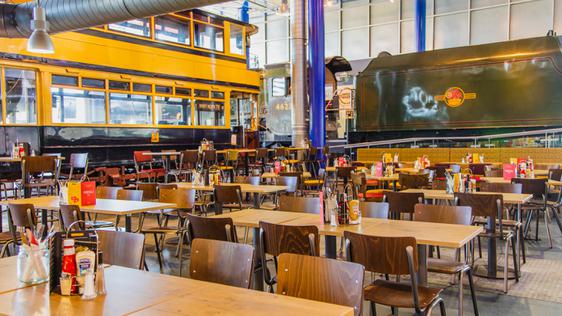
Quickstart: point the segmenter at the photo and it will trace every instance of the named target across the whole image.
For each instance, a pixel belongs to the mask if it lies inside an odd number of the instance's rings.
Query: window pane
[[[508,6],[501,6],[499,7],[490,8],[472,11],[471,16],[471,30],[470,34],[471,38],[471,44],[473,45],[504,41],[507,40],[508,24]]]
[[[339,24],[340,16],[340,12],[341,11],[332,9],[330,10],[326,10],[325,13],[325,19],[324,17],[325,23],[325,31],[327,32],[334,31],[338,31],[340,28]]]
[[[224,92],[214,91],[212,91],[211,94],[211,98],[218,99],[224,99]]]
[[[85,87],[98,88],[102,89],[105,88],[105,80],[101,79],[86,78],[82,78],[82,86]]]
[[[457,14],[447,15],[435,17],[435,36],[434,34],[435,49],[465,46],[468,44],[468,32],[467,13],[461,13]]]
[[[144,18],[142,19],[137,19],[121,22],[110,24],[108,25],[108,29],[122,32],[146,37],[150,37],[150,18]]]
[[[172,87],[168,86],[162,86],[156,85],[155,87],[155,91],[158,93],[168,94],[172,94]]]
[[[157,124],[168,125],[191,125],[191,100],[189,99],[168,97],[160,97],[155,97],[156,111],[156,116]]]
[[[196,109],[196,119],[195,124],[199,126],[225,126],[224,117],[224,102],[218,102],[197,100],[195,101]]]
[[[370,1],[366,0],[361,0],[357,1],[352,1],[343,3],[342,16],[342,28],[346,28],[359,27],[363,26],[368,25],[369,21],[369,9],[365,6]]]
[[[397,21],[399,18],[399,2],[397,1],[392,2],[387,0],[376,0],[372,2],[371,9],[371,24],[377,24],[387,22]]]
[[[368,29],[364,28],[360,29],[348,30],[342,32],[342,46],[343,50],[342,53],[345,58],[349,60],[353,60],[367,58],[369,57]]]
[[[110,123],[115,124],[151,124],[151,116],[152,118],[151,109],[151,96],[143,95],[137,95],[114,93],[110,93]]]
[[[194,93],[195,97],[197,97],[208,98],[209,96],[209,91],[207,90],[203,90],[195,89]]]
[[[172,16],[163,15],[165,16],[159,16],[154,18],[155,38],[158,40],[166,41],[184,44],[189,45],[190,43],[189,35],[190,37],[189,22]]]
[[[269,15],[267,18],[267,25],[265,30],[266,32],[267,40],[287,38],[288,34],[289,24],[289,20],[287,17],[281,16]]]
[[[78,78],[73,76],[72,76],[52,75],[52,84],[64,85],[71,86],[78,86]]]
[[[414,18],[415,14],[415,1],[411,0],[401,0],[401,18],[404,19]],[[431,15],[433,11],[433,1],[426,1],[426,11],[427,15]],[[456,1],[463,1],[461,0],[453,0]]]
[[[388,24],[378,25],[371,28],[371,51],[372,57],[377,57],[379,53],[385,51],[390,53],[395,54],[399,53],[399,40],[398,23]]]
[[[503,4],[507,3],[507,0],[471,0],[471,7],[473,8],[477,8],[494,5]]]
[[[327,33],[325,35],[325,56],[327,57],[334,56],[338,56],[342,54],[340,54],[340,50],[339,35],[340,35],[339,31],[335,32]]]
[[[109,81],[109,89],[116,90],[126,90],[126,91],[130,90],[130,84],[129,82],[115,81]]]
[[[191,89],[187,88],[177,88],[176,86],[175,90],[177,95],[191,96]]]
[[[134,83],[133,85],[133,89],[134,91],[143,92],[152,92],[151,84],[146,84]]]
[[[18,124],[35,123],[37,119],[36,106],[36,97],[35,72],[30,70],[24,70],[5,68],[6,100],[6,123],[11,124]]]
[[[240,25],[234,24],[230,24],[230,52],[234,54],[243,55],[244,53],[243,27]]]
[[[266,43],[267,49],[267,59],[266,64],[279,63],[289,62],[289,53],[288,42],[287,38],[282,40],[278,40],[270,41]]]
[[[96,124],[102,124],[106,123],[105,114],[105,92],[84,90],[65,88],[55,88],[51,88],[52,104],[52,119],[53,123],[73,123]]]
[[[452,0],[435,0],[435,6],[436,14],[440,14],[443,13],[456,11],[465,10],[467,9],[468,2],[466,1]]]
[[[214,26],[203,24],[198,23],[194,23],[195,46],[208,49],[219,51],[223,51],[223,42],[224,38],[223,29]]]
[[[511,5],[511,39],[529,38],[530,37],[544,36],[548,30],[552,28],[552,18],[553,14],[552,7],[552,0],[539,0],[537,1],[525,2]]]

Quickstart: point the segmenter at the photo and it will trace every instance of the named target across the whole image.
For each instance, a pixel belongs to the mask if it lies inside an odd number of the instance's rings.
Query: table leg
[[[491,237],[493,238],[488,238],[488,262],[487,273],[488,277],[492,278],[496,278],[497,274],[497,259],[496,238]],[[495,231],[495,223],[491,221],[493,220],[490,217],[488,220],[488,228],[489,232],[491,232]]]
[[[337,240],[336,236],[325,235],[325,254],[327,258],[337,259]]]
[[[244,162],[245,176],[249,176],[249,153],[246,153],[245,156]]]
[[[555,220],[562,234],[562,224],[560,219],[557,213],[557,210],[555,209],[551,210],[553,211],[552,213]]]
[[[261,198],[259,192],[258,194],[257,192],[253,194],[253,207],[257,209],[259,209],[261,207],[260,198]]]
[[[41,212],[41,221],[43,225],[47,225],[48,223],[48,211],[44,209],[42,209]]]
[[[255,250],[256,248],[255,255],[255,261],[254,265],[255,267],[259,267],[261,265],[261,261],[260,252],[256,250],[259,249],[260,244],[259,246],[260,241],[259,238],[259,227],[257,227],[253,229],[253,245]],[[261,269],[265,269],[265,267],[260,267],[262,268],[254,269],[253,286],[254,291],[255,290],[262,291],[264,290],[264,286],[263,273]]]
[[[418,285],[421,286],[427,286],[428,273],[427,269],[428,247],[427,245],[423,245],[419,244],[417,245],[418,249]]]
[[[165,178],[164,181],[166,183],[168,183],[168,179],[170,168],[170,157],[168,156],[164,156],[163,162],[164,164],[165,173],[164,178]]]
[[[521,253],[520,255],[521,249],[521,242],[522,242],[521,238],[524,238],[522,231],[523,227],[522,224],[517,232],[516,241],[516,254],[518,265],[518,267],[521,267]],[[520,224],[521,222],[521,205],[519,202],[517,205],[516,219]]]
[[[126,214],[125,219],[125,231],[127,232],[131,232],[132,230],[132,221],[131,214]]]

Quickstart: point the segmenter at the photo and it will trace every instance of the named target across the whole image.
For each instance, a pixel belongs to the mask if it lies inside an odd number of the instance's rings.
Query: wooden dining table
[[[289,188],[287,186],[277,185],[254,185],[246,183],[222,183],[219,185],[230,186],[240,186],[242,193],[249,193],[253,194],[253,203],[255,208],[260,208],[261,204],[260,196],[263,194],[275,194],[286,190]],[[194,189],[198,191],[209,192],[214,191],[214,186],[207,185],[201,184],[196,184],[189,182],[176,182],[172,184],[178,185],[178,188]]]
[[[504,203],[514,205],[517,207],[517,219],[520,223],[522,219],[521,212],[521,205],[531,200],[533,196],[529,194],[505,193],[495,192],[475,192],[472,194],[498,194],[502,195]],[[498,278],[497,253],[496,243],[497,244],[496,238],[488,238],[488,264],[486,274],[487,277],[492,278]],[[413,193],[423,193],[426,200],[435,200],[454,201],[454,194],[448,193],[444,190],[414,189],[408,189],[400,192]],[[520,241],[518,237],[516,240],[516,255],[519,261],[520,259]],[[496,223],[488,222],[488,227],[495,227]]]
[[[313,225],[318,227],[320,234],[324,236],[326,256],[330,258],[337,258],[337,238],[342,237],[345,231],[348,231],[370,235],[399,237],[406,236],[415,237],[418,244],[419,272],[418,272],[420,284],[427,284],[427,268],[428,246],[438,246],[454,248],[462,248],[483,231],[483,227],[422,222],[367,218],[363,218],[361,224],[334,226],[324,223],[320,215],[297,212],[289,212],[258,209],[249,209],[215,216],[216,217],[231,217],[235,226],[254,228],[253,239],[254,247],[259,250],[259,222],[261,221],[278,224],[293,225]],[[263,290],[263,278],[261,273],[256,273],[254,277],[254,288]],[[256,259],[259,263],[259,254],[256,253]]]
[[[168,209],[172,209],[176,207],[176,205],[172,203],[166,203],[142,201],[119,200],[113,199],[96,199],[96,205],[91,205],[81,206],[80,209],[84,212],[117,216],[125,216],[125,229],[127,232],[131,232],[132,221],[131,218],[133,214],[143,213],[149,211]],[[60,198],[57,196],[42,196],[29,198],[8,200],[0,201],[0,205],[7,205],[11,203],[18,204],[33,204],[36,209],[41,209],[42,211],[43,223],[46,223],[46,211],[58,211],[60,208]]]
[[[41,315],[45,314],[62,315],[193,315],[311,315],[319,316],[330,315],[354,315],[353,307],[343,306],[291,297],[190,279],[115,266],[108,266],[105,270],[105,277],[107,294],[91,300],[82,300],[80,296],[62,296],[55,293],[49,294],[48,283],[28,285],[18,282],[17,278],[15,257],[0,259],[0,315]]]

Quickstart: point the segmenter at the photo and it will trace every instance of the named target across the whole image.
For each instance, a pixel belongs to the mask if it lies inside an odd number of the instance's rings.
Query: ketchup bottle
[[[71,293],[78,293],[78,290],[76,284],[77,267],[76,266],[76,259],[74,243],[74,239],[66,239],[63,241],[63,245],[64,253],[62,263],[62,272],[67,273],[72,276],[72,280]]]

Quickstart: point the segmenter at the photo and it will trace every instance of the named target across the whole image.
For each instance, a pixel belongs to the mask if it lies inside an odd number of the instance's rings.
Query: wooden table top
[[[249,209],[220,215],[216,217],[231,217],[235,225],[239,226],[257,228],[260,221],[264,221],[278,224],[293,225],[313,225],[317,226],[321,235],[325,235],[341,237],[345,231],[350,231],[364,234],[382,236],[414,236],[419,244],[458,248],[463,246],[478,235],[482,231],[482,227],[408,221],[367,218],[363,218],[361,224],[357,225],[345,225],[334,227],[329,224],[325,224],[319,215],[296,212],[287,212],[266,210]]]
[[[387,181],[397,181],[399,180],[399,176],[398,173],[394,173],[393,175],[389,176],[374,176],[369,173],[364,173],[367,180]]]
[[[192,315],[226,314],[243,315],[266,315],[296,314],[325,315],[353,315],[353,308],[278,295],[189,279],[115,266],[109,266],[105,271],[107,295],[98,297],[93,300],[85,301],[78,296],[67,297],[56,294],[49,295],[47,283],[24,287],[14,287],[12,290],[0,293],[0,314],[27,315],[49,314],[84,315],[97,315],[108,314],[117,315],[130,314],[161,315],[182,313]],[[8,279],[4,278],[2,283],[16,283],[9,279],[17,279],[15,259],[0,259],[0,268],[6,266],[13,271]]]
[[[245,183],[221,183],[221,185],[230,186],[238,185],[241,187],[241,191],[245,193],[255,193],[266,194],[279,192],[284,191],[288,188],[287,186],[267,185],[253,185]],[[215,187],[211,186],[199,185],[195,185],[189,182],[175,182],[178,188],[182,188],[193,189],[201,191],[213,191]]]
[[[21,162],[22,160],[21,158],[5,157],[0,157],[0,163],[12,163]],[[63,161],[66,159],[63,157],[55,157],[56,160],[60,160]]]
[[[502,177],[480,177],[480,180],[490,183],[511,183],[511,180],[506,180]]]
[[[419,174],[424,172],[424,169],[406,168],[395,168],[395,171],[401,173],[415,174]]]
[[[85,212],[113,215],[123,215],[139,213],[156,210],[176,208],[176,204],[167,203],[140,201],[119,200],[111,199],[96,199],[96,205],[81,206],[80,209]],[[42,196],[40,197],[35,197],[22,199],[2,201],[0,203],[2,205],[7,205],[10,203],[24,203],[33,204],[36,209],[57,210],[60,208],[60,200],[58,196]]]
[[[266,172],[261,175],[261,178],[265,179],[272,178],[277,178],[279,175],[273,172]],[[311,178],[312,176],[310,172],[303,172],[302,175],[302,177],[306,179],[307,178]]]
[[[455,199],[454,198],[454,194],[449,194],[444,190],[417,189],[408,189],[400,192],[420,193],[424,193],[426,199],[451,200]],[[474,192],[474,194],[501,194],[503,197],[504,203],[513,204],[522,204],[532,199],[532,195],[528,194],[503,193],[493,192]]]
[[[562,185],[562,181],[552,180],[548,180],[548,184],[552,186],[561,187]]]
[[[217,150],[216,153],[219,154],[225,154],[229,152],[246,153],[254,153],[258,150],[254,149],[236,149],[232,148],[234,149],[229,149]]]

